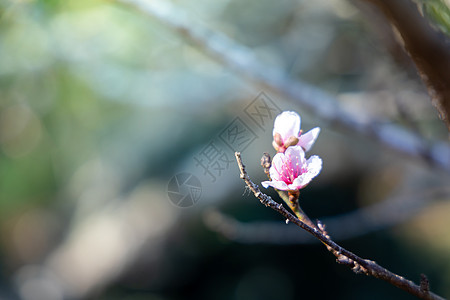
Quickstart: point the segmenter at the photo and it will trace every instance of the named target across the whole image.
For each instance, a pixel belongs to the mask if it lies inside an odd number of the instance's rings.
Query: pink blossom
[[[275,120],[273,132],[274,140],[274,145],[275,149],[279,152],[284,152],[289,146],[298,145],[302,147],[305,151],[309,151],[315,142],[320,132],[320,128],[317,127],[303,134],[300,129],[301,125],[301,119],[299,115],[295,112],[291,111],[285,111],[278,115]]]
[[[292,146],[287,148],[284,153],[278,153],[274,156],[270,170],[271,181],[265,181],[261,183],[266,189],[269,185],[280,190],[286,190],[295,191],[303,188],[315,177],[320,173],[322,166],[322,160],[317,156],[311,156],[307,161],[305,158],[305,153],[301,146]]]

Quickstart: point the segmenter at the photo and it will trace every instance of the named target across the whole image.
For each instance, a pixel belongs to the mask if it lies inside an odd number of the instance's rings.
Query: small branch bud
[[[261,165],[264,169],[264,171],[270,180],[270,175],[271,159],[270,155],[268,153],[264,152],[262,157],[261,160]]]
[[[354,261],[347,257],[343,255],[340,255],[338,256],[336,261],[341,264],[349,266],[354,266]]]
[[[289,199],[289,200],[292,204],[296,204],[298,200],[300,193],[300,191],[298,190],[294,190],[292,191],[288,191]]]
[[[425,292],[429,292],[430,288],[429,287],[429,281],[426,275],[425,274],[421,274],[420,289]]]

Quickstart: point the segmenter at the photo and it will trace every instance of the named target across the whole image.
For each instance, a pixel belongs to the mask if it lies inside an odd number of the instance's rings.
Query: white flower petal
[[[305,153],[301,146],[292,146],[287,148],[284,154],[288,160],[292,161],[292,162],[296,163],[297,158],[299,159],[299,163],[302,164],[304,163],[305,159]]]
[[[303,174],[295,179],[294,178],[294,182],[289,187],[293,190],[297,189],[301,189],[307,185],[312,179],[311,177],[306,174],[308,173],[305,173]]]
[[[285,157],[284,153],[278,153],[273,157],[272,164],[269,170],[270,178],[273,180],[280,180],[282,173]]]
[[[295,112],[291,111],[285,111],[278,115],[275,120],[274,123],[273,136],[276,133],[280,133],[283,143],[291,136],[298,137],[300,131],[301,119],[299,115]]]
[[[321,158],[315,155],[313,155],[306,161],[307,167],[307,173],[311,174],[312,178],[316,177],[321,171],[323,162]]]
[[[292,175],[288,177],[294,177],[294,178],[298,176],[302,173],[302,169],[307,166],[304,166],[305,162],[305,154],[303,150],[300,146],[292,146],[287,148],[285,152],[287,167],[285,167],[285,169],[287,168],[291,174]]]
[[[281,190],[288,190],[288,186],[285,182],[281,181],[263,181],[265,182],[261,182],[261,183],[264,188],[269,188],[267,187],[272,186],[274,188]]]
[[[300,189],[304,187],[311,182],[311,180],[319,174],[321,170],[322,166],[322,160],[317,156],[312,156],[306,161],[306,165],[307,171],[295,179],[294,180],[294,181],[291,185],[297,189]]]
[[[301,189],[306,184],[302,184],[298,179],[297,177],[292,184],[288,185],[288,190],[292,190],[293,191]]]
[[[299,137],[299,141],[297,145],[299,145],[305,149],[305,151],[309,151],[315,142],[320,132],[320,128],[318,127],[317,127],[313,129],[304,134],[303,134]]]

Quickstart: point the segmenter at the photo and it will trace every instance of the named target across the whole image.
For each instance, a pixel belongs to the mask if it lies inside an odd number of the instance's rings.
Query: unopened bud
[[[275,133],[273,137],[274,139],[274,143],[278,145],[278,146],[282,146],[283,144],[283,142],[282,137],[280,133]]]
[[[290,136],[286,142],[285,141],[284,145],[286,148],[292,146],[294,146],[298,144],[299,140],[298,138],[294,136]]]
[[[272,142],[272,144],[273,146],[276,151],[279,152],[279,147],[280,147],[275,141],[274,139]]]

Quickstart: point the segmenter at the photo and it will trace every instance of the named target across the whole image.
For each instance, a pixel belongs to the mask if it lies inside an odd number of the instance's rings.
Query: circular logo
[[[200,180],[196,177],[190,173],[185,172],[177,174],[171,178],[168,184],[168,196],[170,200],[175,206],[185,208],[190,207],[197,203],[200,198],[202,190]]]

